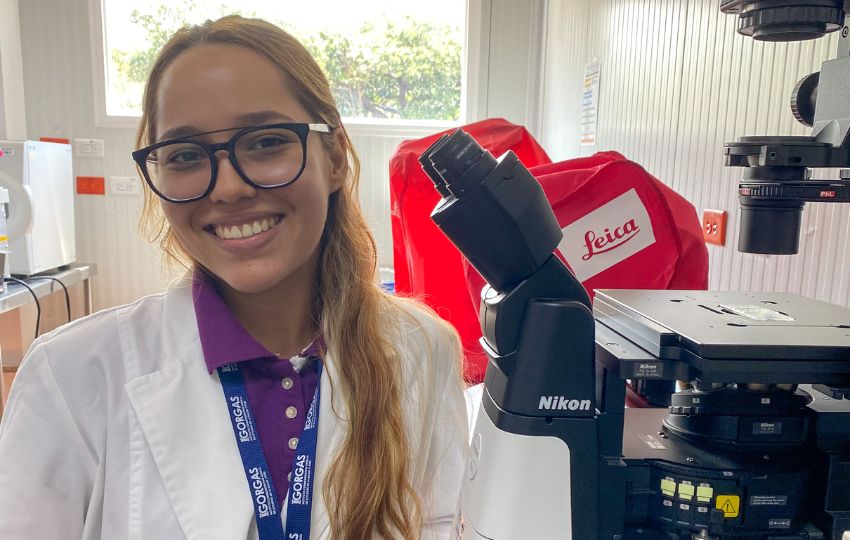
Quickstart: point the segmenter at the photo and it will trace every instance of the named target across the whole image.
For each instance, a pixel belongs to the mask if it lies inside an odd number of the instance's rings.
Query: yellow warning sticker
[[[715,503],[716,508],[723,511],[725,518],[734,518],[739,515],[740,503],[740,497],[737,495],[717,495]]]

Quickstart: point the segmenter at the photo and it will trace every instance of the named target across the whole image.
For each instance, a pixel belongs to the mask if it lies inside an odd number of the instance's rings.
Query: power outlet
[[[725,233],[727,217],[727,212],[719,210],[712,210],[706,209],[703,214],[703,233],[705,242],[723,246],[725,245]]]
[[[104,158],[104,141],[99,139],[74,139],[75,154],[77,157],[100,158]]]
[[[109,178],[109,193],[112,195],[141,195],[141,188],[138,177],[131,177],[113,176]]]

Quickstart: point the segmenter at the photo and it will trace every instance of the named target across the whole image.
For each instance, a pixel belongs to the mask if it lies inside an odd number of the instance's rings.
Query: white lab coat
[[[231,540],[257,537],[252,503],[217,373],[208,374],[202,354],[188,278],[161,294],[147,297],[131,305],[103,311],[40,338],[32,346],[17,375],[0,429],[0,539],[172,539]],[[466,409],[443,331],[419,313],[415,321],[400,328],[405,387],[405,416],[413,454],[413,483],[425,501],[423,538],[448,538],[457,504],[466,456]],[[320,382],[322,391],[311,538],[330,538],[328,515],[321,492],[324,474],[344,436],[346,412],[341,395],[334,396],[327,374],[334,374],[335,359],[329,356]],[[427,351],[433,351],[433,363],[426,360]]]

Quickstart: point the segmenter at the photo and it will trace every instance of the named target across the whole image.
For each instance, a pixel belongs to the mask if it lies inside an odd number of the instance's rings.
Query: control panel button
[[[700,483],[696,489],[697,501],[701,503],[709,503],[713,495],[713,488],[709,485],[704,483]]]
[[[670,497],[674,497],[676,490],[676,483],[674,479],[669,477],[661,478],[660,487],[661,491],[663,495]]]
[[[695,490],[695,486],[691,482],[687,481],[682,481],[678,486],[678,494],[680,499],[685,500],[692,500],[694,496]]]

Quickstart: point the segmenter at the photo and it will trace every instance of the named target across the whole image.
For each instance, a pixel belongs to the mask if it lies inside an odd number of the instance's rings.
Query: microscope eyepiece
[[[418,161],[426,174],[430,178],[434,184],[436,189],[443,198],[450,197],[451,193],[446,185],[446,182],[438,172],[429,158],[429,155],[441,147],[449,138],[449,134],[444,134],[439,138],[419,156]]]
[[[486,151],[468,134],[460,128],[446,138],[439,140],[420,157],[420,164],[427,158],[431,163],[434,171],[441,177],[449,191],[457,197],[461,197],[467,192],[475,187],[490,171],[496,167],[497,162],[490,153]]]
[[[450,135],[446,139],[439,147],[430,152],[426,152],[434,167],[447,183],[452,183],[465,173],[481,156],[485,151],[472,137],[462,130],[458,129]]]

